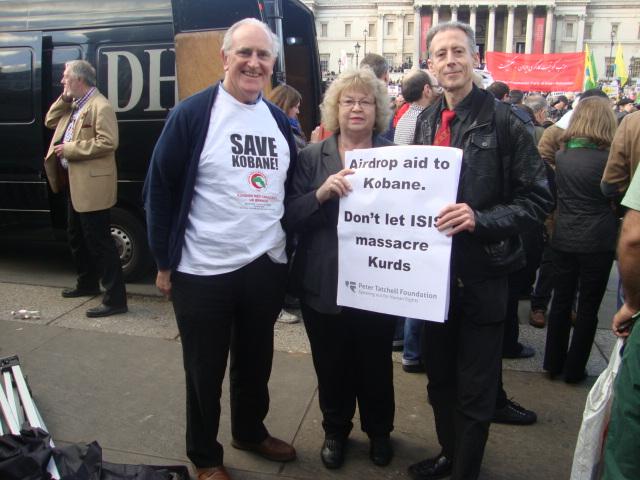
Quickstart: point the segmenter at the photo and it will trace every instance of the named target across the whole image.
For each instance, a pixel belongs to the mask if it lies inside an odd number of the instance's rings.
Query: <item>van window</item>
[[[0,123],[26,123],[34,120],[33,97],[33,81],[32,77],[33,67],[33,51],[29,48],[0,48]]]

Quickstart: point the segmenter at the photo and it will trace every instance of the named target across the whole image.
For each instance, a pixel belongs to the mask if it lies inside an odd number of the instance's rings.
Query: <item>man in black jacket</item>
[[[425,323],[424,347],[429,399],[434,411],[437,434],[443,451],[436,457],[409,466],[411,477],[422,480],[441,478],[450,474],[453,480],[478,478],[491,419],[494,412],[501,367],[502,340],[507,296],[507,275],[523,266],[525,260],[519,234],[543,221],[553,204],[542,162],[524,124],[511,110],[510,106],[496,102],[492,94],[472,85],[473,66],[478,63],[474,31],[466,24],[452,22],[435,26],[428,32],[429,67],[444,90],[444,98],[424,111],[418,119],[415,143],[458,147],[463,150],[463,162],[459,183],[457,203],[445,206],[439,213],[438,229],[453,238],[451,266],[451,302],[447,323]]]

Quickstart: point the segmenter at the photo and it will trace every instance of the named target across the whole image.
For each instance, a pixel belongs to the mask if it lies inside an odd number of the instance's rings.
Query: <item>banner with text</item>
[[[584,52],[571,53],[537,54],[517,54],[497,52],[486,52],[487,68],[495,81],[500,81],[508,84],[510,88],[528,91],[553,91],[557,90],[572,91],[582,91],[584,76]]]
[[[457,148],[425,146],[395,146],[351,151],[346,153],[345,165],[357,171],[348,178],[354,190],[341,200],[338,225],[339,267],[337,304],[388,314],[441,322],[446,320],[449,300],[449,274],[451,247],[451,238],[438,231],[435,225],[438,213],[447,204],[455,203],[463,152]]]

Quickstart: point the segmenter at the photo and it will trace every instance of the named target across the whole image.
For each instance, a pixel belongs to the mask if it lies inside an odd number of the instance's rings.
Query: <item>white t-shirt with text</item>
[[[286,263],[285,245],[286,239],[280,221],[284,213],[285,182],[290,160],[289,145],[266,104],[261,100],[254,104],[242,104],[220,86],[213,108],[208,131],[199,162],[193,198],[186,228],[181,260],[177,268],[180,272],[198,275],[217,275],[237,270],[266,253],[275,263]]]

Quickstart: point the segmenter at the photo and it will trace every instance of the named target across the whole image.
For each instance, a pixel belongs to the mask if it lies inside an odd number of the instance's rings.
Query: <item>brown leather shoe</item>
[[[236,439],[233,439],[231,443],[234,448],[254,452],[271,461],[284,462],[293,461],[296,457],[296,452],[293,446],[279,439],[273,437],[269,435],[260,443],[255,443],[243,442]]]
[[[231,480],[231,478],[226,470],[223,466],[208,468],[196,468],[197,476],[197,480]]]
[[[532,310],[530,313],[529,324],[537,328],[544,328],[546,325],[545,311],[541,310]]]

